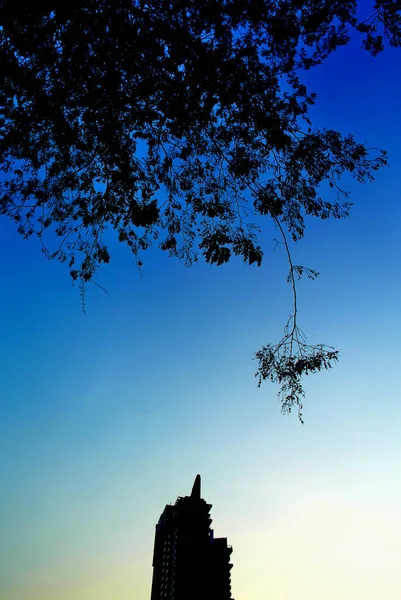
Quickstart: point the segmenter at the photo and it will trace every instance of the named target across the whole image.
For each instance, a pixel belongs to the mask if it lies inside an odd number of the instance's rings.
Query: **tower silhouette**
[[[195,479],[190,496],[178,497],[175,504],[166,506],[156,526],[153,560],[153,574],[151,600],[233,600],[231,596],[231,580],[230,573],[232,566],[229,559],[233,549],[227,545],[227,538],[214,538],[213,531],[210,527],[212,520],[210,516],[211,505],[201,498],[201,479],[199,473]]]

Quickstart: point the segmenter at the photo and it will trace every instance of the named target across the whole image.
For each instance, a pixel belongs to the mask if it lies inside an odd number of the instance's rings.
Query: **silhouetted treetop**
[[[352,31],[361,36],[362,45],[374,55],[381,51],[386,40],[397,47],[401,39],[401,19],[398,1],[377,0],[366,15],[358,16],[367,6],[354,0],[279,0],[185,1],[141,0],[36,2],[23,9],[14,1],[0,2],[0,42],[3,83],[0,92],[0,213],[14,220],[23,237],[38,236],[46,256],[68,262],[72,280],[91,281],[100,263],[108,263],[111,255],[103,237],[105,230],[115,230],[119,239],[130,247],[140,267],[147,247],[156,242],[162,249],[190,264],[202,254],[206,261],[220,266],[236,254],[249,264],[261,264],[263,252],[259,236],[260,216],[269,216],[280,230],[288,251],[287,231],[295,242],[303,236],[306,214],[323,218],[347,216],[350,204],[338,181],[348,172],[361,182],[372,179],[374,172],[386,162],[385,152],[372,151],[349,135],[316,127],[307,114],[316,97],[302,82],[302,72],[321,63],[329,54],[348,43]],[[288,252],[291,282],[295,292],[295,268]],[[332,192],[321,193],[321,183],[327,182]]]

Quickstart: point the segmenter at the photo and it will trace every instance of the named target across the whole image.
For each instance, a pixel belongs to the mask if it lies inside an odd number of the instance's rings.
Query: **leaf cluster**
[[[302,382],[302,376],[330,369],[338,359],[338,352],[331,347],[322,344],[310,345],[300,342],[297,346],[296,352],[291,346],[293,339],[283,338],[279,344],[273,345],[269,344],[263,347],[255,353],[255,357],[258,362],[258,368],[256,374],[259,388],[263,381],[267,380],[280,385],[278,395],[283,413],[290,413],[295,406],[298,412],[298,417],[303,424],[303,398],[305,394]]]

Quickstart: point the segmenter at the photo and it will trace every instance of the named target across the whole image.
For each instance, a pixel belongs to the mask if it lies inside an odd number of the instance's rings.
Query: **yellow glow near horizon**
[[[347,490],[347,484],[339,488],[337,494],[331,489],[320,491],[312,485],[309,494],[300,494],[299,482],[294,478],[293,497],[288,493],[285,501],[274,517],[260,503],[256,512],[250,507],[249,521],[235,524],[231,510],[223,520],[219,513],[223,507],[219,506],[214,524],[218,535],[228,535],[229,542],[234,545],[232,583],[234,600],[355,600],[398,600],[401,596],[400,559],[401,521],[398,514],[398,484],[394,481],[393,496],[385,507],[374,497],[374,483],[363,504],[355,489]],[[1,600],[146,600],[150,597],[152,539],[145,548],[134,544],[130,548],[126,540],[114,538],[104,555],[100,552],[90,560],[77,557],[62,564],[43,565],[41,576],[36,573],[35,580],[28,576]],[[269,485],[265,483],[260,485],[261,498],[267,498]],[[244,501],[244,497],[234,500],[233,505]],[[127,526],[127,537],[131,530]]]

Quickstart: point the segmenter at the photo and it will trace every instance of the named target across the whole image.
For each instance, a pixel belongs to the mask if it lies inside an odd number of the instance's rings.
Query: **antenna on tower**
[[[191,494],[191,498],[197,499],[201,499],[201,478],[200,474],[197,474],[193,485]]]

